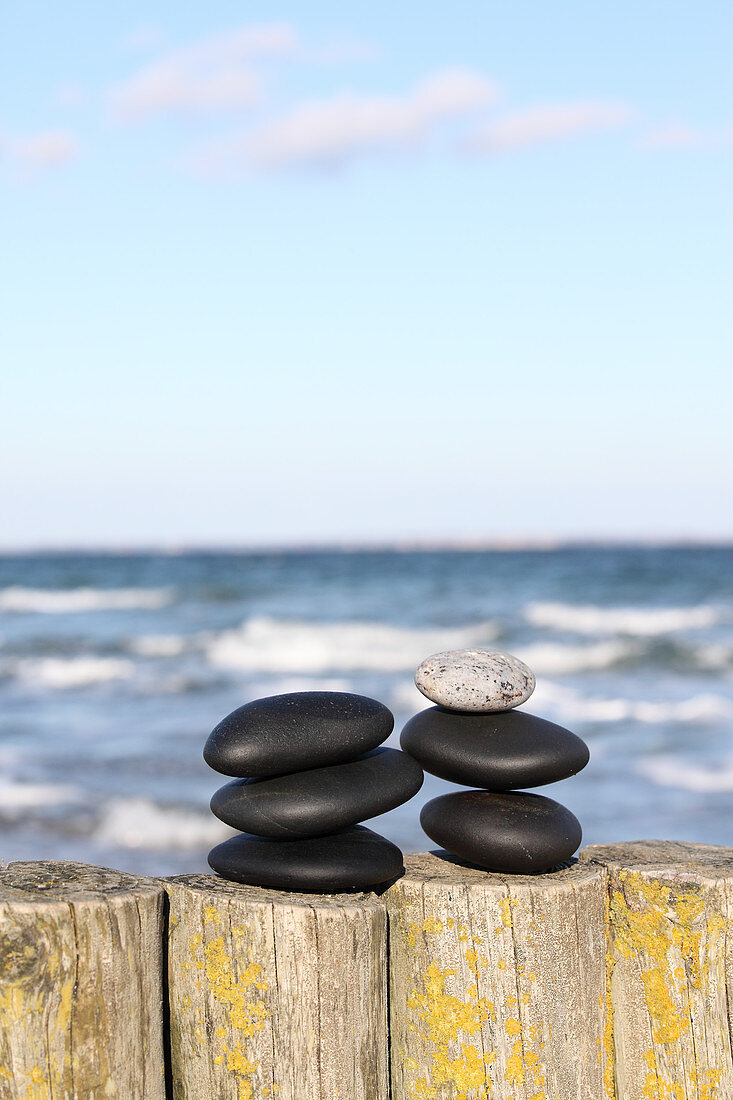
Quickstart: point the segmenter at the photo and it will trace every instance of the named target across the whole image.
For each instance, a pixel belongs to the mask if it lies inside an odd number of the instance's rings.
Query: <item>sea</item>
[[[0,555],[0,860],[69,858],[152,875],[205,870],[208,848],[233,833],[209,813],[209,798],[225,780],[204,765],[201,749],[211,728],[233,708],[258,697],[299,690],[352,691],[382,700],[395,714],[394,746],[405,720],[428,703],[414,688],[413,673],[422,658],[446,648],[485,647],[511,652],[526,661],[537,675],[537,689],[523,709],[562,724],[588,741],[592,759],[582,774],[538,791],[566,804],[582,822],[585,843],[659,837],[733,846],[733,546],[658,547],[581,546],[547,549],[99,553]],[[411,802],[367,823],[409,852],[435,847],[419,828],[422,803],[456,786],[427,775],[423,788]]]

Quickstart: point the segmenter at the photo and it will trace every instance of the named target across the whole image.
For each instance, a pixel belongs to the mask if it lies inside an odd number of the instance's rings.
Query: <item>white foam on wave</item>
[[[733,646],[722,643],[701,647],[695,652],[695,660],[699,667],[714,671],[725,671],[733,667]]]
[[[134,667],[130,661],[113,658],[101,658],[88,656],[69,658],[29,658],[18,661],[14,667],[15,675],[24,682],[58,690],[79,688],[116,680],[124,680],[131,677]]]
[[[248,619],[239,629],[224,632],[209,642],[205,650],[212,665],[248,671],[316,674],[331,671],[373,671],[394,672],[414,669],[429,653],[488,642],[497,633],[491,624],[480,624],[460,629],[410,629],[369,622],[316,623],[276,620],[265,616]]]
[[[577,672],[599,670],[609,668],[630,657],[638,652],[638,645],[615,641],[608,641],[591,644],[579,645],[564,645],[544,643],[517,648],[517,655],[523,660],[539,675],[561,675]]]
[[[604,634],[623,634],[635,636],[651,636],[668,634],[687,629],[698,629],[711,626],[720,620],[720,611],[712,606],[654,608],[614,607],[602,607],[594,605],[575,605],[556,602],[536,602],[526,605],[523,616],[534,626],[591,635]]]
[[[549,681],[539,681],[533,696],[519,709],[541,714],[549,718],[569,722],[615,723],[625,721],[633,721],[648,724],[659,724],[720,721],[733,714],[733,702],[723,697],[711,694],[700,694],[689,699],[675,702],[648,701],[585,695],[574,689]],[[394,689],[390,702],[397,710],[411,713],[433,705],[419,693],[412,684],[401,684]]]
[[[94,836],[94,840],[104,846],[134,849],[168,850],[173,849],[199,849],[226,839],[232,831],[210,815],[161,806],[146,798],[118,798],[110,801]]]
[[[716,722],[728,718],[733,712],[733,705],[730,700],[715,694],[700,694],[685,700],[671,701],[649,701],[597,696],[586,696],[575,690],[555,683],[545,682],[539,684],[529,703],[529,709],[542,712],[545,708],[550,715],[568,721],[608,723],[631,721],[647,724],[668,724],[673,723]]]
[[[412,714],[419,711],[435,705],[422,694],[412,682],[404,682],[394,686],[390,696],[390,706],[395,710]]]
[[[0,590],[0,612],[29,612],[51,614],[112,610],[155,609],[165,606],[172,601],[172,591],[168,589],[121,588],[111,589],[101,589],[86,587],[71,589],[40,589],[12,586]]]
[[[353,690],[353,685],[349,680],[342,677],[306,677],[298,675],[283,677],[274,681],[269,681],[263,686],[263,690],[272,695],[297,692],[318,691],[348,692]]]
[[[44,807],[52,805],[57,805],[78,800],[80,794],[74,787],[54,784],[28,783],[8,778],[1,778],[0,783],[0,813],[5,815],[12,814],[32,808]]]
[[[189,641],[185,637],[177,635],[149,635],[134,638],[129,641],[128,648],[137,654],[150,657],[173,657],[181,655],[187,647]]]
[[[733,759],[712,767],[703,767],[680,757],[669,755],[662,755],[640,761],[636,768],[637,772],[657,785],[702,793],[728,792],[733,790]]]

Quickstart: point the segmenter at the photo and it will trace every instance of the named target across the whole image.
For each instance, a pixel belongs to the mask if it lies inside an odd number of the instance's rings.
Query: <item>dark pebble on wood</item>
[[[451,853],[487,870],[509,873],[534,873],[548,870],[568,859],[579,847],[582,837],[581,825],[569,810],[554,800],[540,795],[524,793],[497,793],[484,790],[452,792],[433,799],[423,807],[420,819],[422,827],[430,838]]]
[[[589,761],[589,748],[579,737],[561,726],[523,711],[514,710],[485,714],[468,714],[432,707],[417,714],[406,723],[401,735],[402,748],[417,759],[426,771],[453,782],[499,791],[538,786],[567,778],[582,770]]]
[[[227,775],[241,777],[264,777],[337,763],[362,755],[381,744],[391,733],[394,723],[392,713],[378,701],[351,693],[314,691],[284,694],[255,700],[238,708],[222,720],[211,733],[204,748],[204,759],[212,769]]]
[[[379,748],[356,760],[264,779],[237,779],[220,788],[211,799],[211,812],[231,827],[265,837],[300,838],[331,833],[388,811],[412,798],[423,784],[423,769],[412,757],[396,749]]]
[[[215,847],[209,854],[208,861],[213,870],[225,878],[247,884],[277,889],[329,893],[354,890],[366,890],[397,878],[403,872],[403,858],[400,849],[378,834],[362,826],[354,826],[346,830],[321,837],[295,840],[279,840],[243,834],[231,838]]]

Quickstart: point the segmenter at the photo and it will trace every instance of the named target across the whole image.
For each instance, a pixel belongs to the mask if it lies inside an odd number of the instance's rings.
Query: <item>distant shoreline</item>
[[[670,550],[733,549],[733,536],[714,538],[539,538],[473,539],[411,539],[367,542],[358,540],[350,541],[255,543],[203,543],[111,545],[107,544],[0,547],[0,558],[59,556],[125,556],[129,557],[198,555],[209,556],[235,556],[335,554],[532,553],[549,553],[572,550]]]

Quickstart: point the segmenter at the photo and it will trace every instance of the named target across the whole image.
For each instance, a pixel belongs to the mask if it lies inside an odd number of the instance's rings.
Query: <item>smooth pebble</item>
[[[401,735],[402,748],[417,759],[426,771],[449,781],[499,791],[538,786],[567,778],[582,770],[589,761],[589,749],[582,739],[561,726],[523,711],[510,711],[487,714],[465,714],[434,707],[418,713],[406,723]]]
[[[225,878],[247,884],[286,890],[333,893],[342,891],[365,890],[397,878],[403,872],[403,858],[400,849],[383,837],[363,826],[355,826],[343,831],[320,837],[294,840],[276,840],[242,833],[219,844],[209,854],[208,861],[213,870]]]
[[[512,655],[486,649],[465,649],[438,653],[429,657],[420,664],[415,675],[415,683],[420,692],[434,703],[452,710],[465,712],[482,713],[508,710],[526,701],[535,689],[535,677],[527,665]]]
[[[352,693],[311,691],[290,693],[254,700],[238,708],[222,720],[210,734],[204,749],[204,759],[209,766],[222,774],[238,777],[264,777],[337,763],[355,758],[377,747],[387,738],[393,729],[394,719],[388,708],[378,701]]]
[[[231,827],[253,834],[270,837],[299,838],[333,832],[386,812],[413,797],[422,785],[424,776],[420,764],[411,756],[396,749],[379,748],[354,761],[301,771],[266,779],[241,779],[232,781],[218,790],[211,799],[211,812]]]
[[[434,798],[423,807],[420,819],[423,829],[430,838],[449,852],[487,870],[509,873],[533,873],[546,871],[566,861],[579,847],[582,837],[581,826],[573,814],[558,802],[541,795],[525,793],[496,793],[483,790],[454,792]]]

